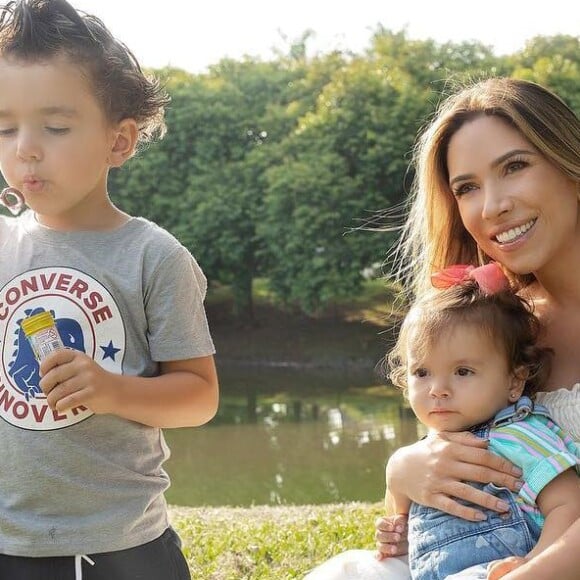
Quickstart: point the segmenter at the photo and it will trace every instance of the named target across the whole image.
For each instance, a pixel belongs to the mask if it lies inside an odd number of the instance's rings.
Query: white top
[[[551,416],[561,427],[567,431],[576,442],[580,441],[580,383],[577,383],[570,389],[561,388],[557,390],[548,392],[538,392],[536,395],[536,401],[540,404],[544,405],[549,409]]]

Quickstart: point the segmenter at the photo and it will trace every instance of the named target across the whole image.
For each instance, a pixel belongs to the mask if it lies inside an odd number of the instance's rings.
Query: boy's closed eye
[[[62,135],[66,134],[70,132],[70,128],[66,127],[46,127],[46,131],[52,134],[58,135]]]

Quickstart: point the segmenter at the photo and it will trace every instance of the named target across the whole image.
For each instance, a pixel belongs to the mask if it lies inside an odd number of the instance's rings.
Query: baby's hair
[[[427,351],[437,339],[445,340],[446,333],[455,326],[468,325],[473,326],[489,336],[506,356],[510,372],[523,370],[527,376],[523,394],[532,397],[545,386],[550,372],[552,350],[537,345],[541,330],[540,322],[534,314],[530,303],[510,290],[504,290],[491,294],[486,294],[473,279],[443,290],[431,290],[413,304],[401,326],[395,346],[388,355],[389,377],[393,384],[401,388],[406,392],[408,367],[407,352],[410,340],[420,353]]]
[[[169,102],[169,97],[157,80],[144,74],[138,62],[129,49],[112,35],[100,19],[76,10],[66,0],[15,0],[0,7],[0,56],[28,62],[44,62],[50,59],[61,57],[68,59],[71,64],[78,65],[87,77],[109,121],[115,123],[130,118],[136,120],[139,130],[138,142],[143,143],[162,137],[165,133],[164,110]]]

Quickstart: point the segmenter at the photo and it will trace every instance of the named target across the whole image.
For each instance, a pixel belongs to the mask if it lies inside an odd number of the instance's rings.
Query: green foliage
[[[513,76],[536,82],[548,87],[554,91],[575,111],[580,111],[580,95],[578,89],[580,78],[580,38],[566,35],[558,35],[553,37],[537,37],[529,41],[523,51],[515,55],[513,61]]]
[[[403,204],[413,175],[407,170],[417,131],[429,117],[441,96],[462,80],[502,74],[535,80],[557,91],[576,111],[580,110],[579,80],[580,40],[573,36],[536,37],[520,52],[508,56],[496,57],[488,47],[476,42],[438,44],[432,40],[409,40],[405,31],[393,32],[378,26],[364,54],[335,53],[308,58],[309,31],[288,44],[287,51],[271,61],[225,59],[200,76],[167,67],[157,72],[173,98],[166,114],[168,133],[163,142],[149,146],[120,170],[112,172],[109,190],[119,205],[129,213],[146,216],[172,231],[197,257],[210,280],[232,286],[235,312],[240,318],[252,319],[252,282],[257,276],[268,278],[277,300],[293,309],[315,315],[337,300],[354,299],[360,291],[363,271],[379,270],[395,234],[366,231],[365,224],[380,225],[381,211]]]
[[[177,508],[172,512],[172,521],[183,541],[183,550],[190,566],[192,578],[208,580],[283,580],[303,577],[308,570],[330,557],[345,550],[355,548],[373,549],[374,520],[384,511],[380,504],[344,504],[325,506],[294,506],[243,508],[197,508],[193,509]]]

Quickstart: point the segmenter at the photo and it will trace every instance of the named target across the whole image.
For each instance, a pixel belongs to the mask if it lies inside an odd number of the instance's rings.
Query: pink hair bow
[[[487,295],[491,295],[501,291],[509,289],[509,281],[500,267],[495,261],[479,267],[468,265],[453,265],[431,275],[431,282],[434,287],[438,289],[444,289],[459,285],[469,280],[475,280],[482,291]]]

